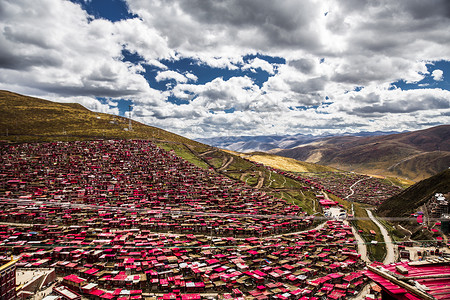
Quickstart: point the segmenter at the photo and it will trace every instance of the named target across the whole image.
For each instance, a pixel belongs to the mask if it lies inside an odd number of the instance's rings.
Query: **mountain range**
[[[228,136],[204,138],[197,138],[196,141],[223,149],[244,153],[255,152],[265,152],[277,149],[289,149],[336,136],[338,135],[325,134],[321,135],[314,135],[296,134],[294,135],[272,135],[250,136]],[[365,132],[341,134],[338,136],[374,136],[398,133],[393,131],[387,132],[378,131],[374,132]]]
[[[348,171],[381,175],[398,176],[416,181],[432,176],[450,167],[450,125],[442,125],[422,130],[394,134],[364,137],[358,136],[344,136],[325,138],[311,143],[288,149],[273,151],[273,153],[303,161],[316,163],[329,166]]]
[[[450,125],[442,125],[436,127],[410,132],[364,132],[341,135],[325,135],[317,136],[300,134],[279,136],[236,136],[205,138],[197,139],[197,141],[220,148],[238,152],[250,153],[255,152],[266,152],[302,161],[314,163],[348,171],[386,176],[396,176],[416,181],[432,176],[444,170],[450,166]]]

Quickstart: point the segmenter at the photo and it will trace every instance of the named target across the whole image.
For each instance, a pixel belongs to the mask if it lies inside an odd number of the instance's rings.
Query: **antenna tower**
[[[131,131],[132,131],[132,126],[131,117],[131,113],[132,105],[129,105],[129,125],[128,130]]]

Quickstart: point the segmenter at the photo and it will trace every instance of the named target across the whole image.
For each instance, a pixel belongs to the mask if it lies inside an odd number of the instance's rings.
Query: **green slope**
[[[129,119],[102,113],[92,112],[79,104],[71,103],[59,103],[37,98],[29,97],[6,91],[0,91],[0,139],[14,142],[37,141],[52,141],[81,140],[101,138],[142,139],[154,139],[182,143],[197,147],[207,146],[183,137],[155,127],[145,125],[132,120],[132,131],[127,131]]]
[[[424,204],[436,193],[446,193],[450,191],[450,168],[440,173],[417,183],[400,193],[388,199],[379,206],[377,210],[378,214],[385,217],[406,217],[417,210],[420,206]]]

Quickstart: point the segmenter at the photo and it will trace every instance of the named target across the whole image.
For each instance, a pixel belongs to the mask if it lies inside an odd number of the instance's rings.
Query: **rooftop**
[[[366,272],[364,274],[381,286],[385,292],[395,299],[403,300],[420,299],[450,299],[450,259],[437,259],[433,260],[412,262],[402,262],[388,265],[372,264]]]

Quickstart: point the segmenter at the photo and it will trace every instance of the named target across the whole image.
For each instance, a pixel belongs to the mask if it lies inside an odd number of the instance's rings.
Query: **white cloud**
[[[190,85],[192,84],[178,85],[173,91],[182,97],[183,93],[187,99],[193,94],[197,97],[192,101],[191,105],[195,108],[203,107],[211,111],[221,111],[230,109],[241,110],[248,110],[253,102],[260,94],[259,88],[254,84],[250,78],[246,77],[233,77],[226,81],[221,78],[217,78],[203,85]]]
[[[429,73],[426,65],[438,60],[449,61],[450,33],[449,2],[445,0],[400,0],[396,1],[326,0],[285,1],[255,0],[230,0],[226,2],[212,0],[166,1],[127,0],[130,11],[138,17],[116,22],[93,18],[71,1],[53,0],[2,0],[0,6],[0,88],[61,101],[76,101],[94,110],[118,113],[117,100],[132,99],[134,106],[133,115],[145,122],[189,136],[209,136],[225,130],[230,134],[303,133],[341,132],[357,129],[368,130],[407,129],[425,126],[431,120],[445,124],[450,123],[447,90],[425,89],[406,91],[391,88],[391,83],[401,80],[413,84],[430,75],[436,82],[445,80],[442,69]],[[265,71],[271,76],[260,88],[249,77],[214,78],[203,84],[193,84],[204,81],[200,74],[184,70],[171,70],[160,61],[166,58],[172,62],[189,57],[193,64],[231,70],[238,75],[240,70]],[[170,91],[161,92],[150,87],[143,74],[149,66],[158,70],[155,81],[174,79]],[[258,57],[244,64],[244,56],[260,54],[285,58],[286,64],[276,65]],[[139,57],[143,60],[138,65],[123,61],[123,49]],[[189,104],[177,105],[167,102],[168,96],[176,96]],[[109,98],[111,103],[101,103],[96,97]]]
[[[129,6],[132,11],[142,17],[149,27],[156,28],[168,39],[168,45],[181,51],[202,54],[215,53],[215,57],[231,57],[237,50],[250,49],[267,51],[274,48],[279,49],[294,47],[299,47],[311,49],[320,46],[320,42],[316,37],[319,26],[319,21],[322,14],[320,1],[310,0],[302,1],[301,10],[297,1],[290,0],[280,3],[272,1],[248,1],[234,0],[223,3],[215,1],[160,1],[128,0]]]
[[[159,93],[151,89],[141,73],[145,70],[141,66],[121,61],[123,47],[132,52],[137,52],[146,59],[157,59],[170,56],[172,52],[164,45],[164,39],[148,28],[138,19],[125,20],[115,23],[102,19],[92,19],[80,6],[68,1],[46,0],[28,2],[24,0],[12,1],[0,2],[0,69],[0,88],[14,87],[14,91],[42,97],[57,95],[74,99],[105,97],[113,99],[123,98],[128,99],[144,98],[149,96],[154,97]],[[99,105],[90,105],[96,109],[103,109]]]
[[[185,77],[189,79],[190,81],[195,82],[198,80],[198,77],[195,75],[191,73],[187,73],[186,72]]]
[[[242,67],[243,70],[251,70],[251,71],[256,73],[258,68],[268,73],[273,75],[274,73],[274,67],[268,62],[264,60],[257,58],[253,59],[249,62],[249,63]]]
[[[157,76],[155,78],[156,81],[163,81],[172,79],[179,83],[186,83],[188,80],[188,78],[182,74],[179,73],[171,70],[166,71],[158,72]]]
[[[436,70],[434,70],[431,75],[435,81],[442,81],[443,79],[443,71],[438,69]]]

